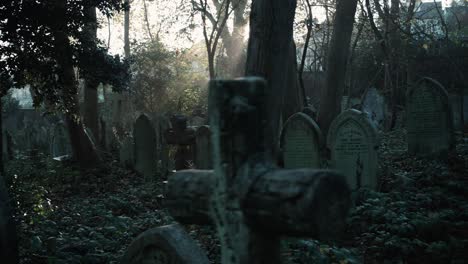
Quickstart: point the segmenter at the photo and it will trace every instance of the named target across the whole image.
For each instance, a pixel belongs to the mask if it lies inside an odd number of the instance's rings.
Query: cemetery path
[[[467,259],[468,237],[468,135],[457,139],[457,154],[451,154],[448,161],[426,158],[412,158],[406,152],[405,132],[401,130],[383,134],[379,151],[380,165],[379,172],[381,179],[380,192],[363,191],[356,194],[356,206],[350,216],[348,230],[344,237],[334,245],[312,240],[286,240],[283,244],[284,263],[381,263],[386,260],[393,264],[402,261],[409,263],[461,263]],[[163,183],[145,184],[143,178],[119,167],[118,162],[110,162],[109,168],[81,174],[70,164],[60,163],[41,156],[34,157],[22,156],[7,164],[7,173],[11,181],[10,190],[17,206],[16,216],[20,224],[19,228],[21,263],[117,263],[132,240],[140,233],[150,228],[171,223],[172,219],[162,207],[162,195]],[[200,243],[214,264],[219,257],[219,245],[211,227],[185,226],[190,235]]]

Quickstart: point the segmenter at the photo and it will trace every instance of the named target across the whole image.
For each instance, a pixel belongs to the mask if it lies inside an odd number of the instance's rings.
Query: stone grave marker
[[[453,126],[452,115],[448,95],[446,91],[441,84],[434,80],[426,77],[419,80],[417,84],[409,89],[407,96],[406,126],[407,130],[408,152],[414,155],[430,155],[446,153],[453,147]]]
[[[353,191],[363,187],[377,190],[378,186],[377,168],[378,166],[377,153],[378,143],[377,132],[366,113],[354,109],[350,109],[338,115],[332,123],[329,129],[327,140],[327,147],[330,151],[331,155],[331,166],[345,175],[347,181],[350,187]]]
[[[206,125],[206,122],[204,117],[200,116],[194,116],[190,118],[189,126],[197,126],[195,127]]]
[[[164,136],[166,140],[167,144],[174,145],[176,146],[176,152],[174,158],[174,163],[175,170],[182,170],[190,168],[194,160],[193,147],[195,143],[195,128],[187,126],[187,118],[182,115],[175,115],[170,119],[171,124],[171,128],[165,131]]]
[[[148,117],[144,113],[138,117],[135,123],[134,127],[134,131],[135,153],[135,167],[136,171],[140,173],[144,176],[145,180],[149,181],[153,180],[157,172],[157,164],[156,141],[156,134],[152,124]]]
[[[68,136],[64,124],[61,122],[55,125],[53,130],[52,132],[53,134],[51,144],[51,153],[53,157],[57,157],[61,156],[70,155],[71,153],[71,148]]]
[[[305,114],[300,112],[291,116],[286,122],[282,130],[280,142],[280,145],[282,149],[283,155],[284,168],[290,169],[297,168],[320,168],[321,161],[320,158],[320,150],[323,143],[322,133],[314,120]]]
[[[169,120],[166,116],[162,115],[158,115],[154,120],[156,121],[155,124],[157,138],[158,156],[160,159],[159,169],[159,173],[163,179],[166,179],[172,170],[169,155],[169,147],[164,137],[164,132],[170,128],[170,124]]]
[[[195,135],[195,167],[198,169],[212,169],[212,165],[211,144],[211,134],[209,126],[201,126],[197,128]]]
[[[214,170],[186,170],[177,172],[168,179],[165,204],[171,214],[177,221],[189,224],[215,224],[221,244],[221,261],[216,259],[216,263],[231,264],[256,264],[261,263],[276,264],[281,263],[280,246],[281,236],[322,238],[336,235],[344,228],[350,204],[350,191],[343,176],[335,172],[330,171],[307,169],[284,170],[276,167],[272,157],[271,146],[275,143],[270,131],[264,126],[269,110],[266,104],[266,82],[258,77],[231,81],[214,80],[210,82],[209,108]]]
[[[383,129],[385,124],[386,114],[387,113],[385,97],[381,95],[379,91],[375,88],[370,88],[367,92],[363,101],[362,106],[362,111],[367,112],[371,120],[378,129]]]
[[[341,102],[340,106],[341,104],[341,112],[343,112],[349,108],[348,106],[349,104],[349,96],[342,96]]]
[[[121,260],[120,264],[148,264],[152,263],[157,264],[208,264],[210,263],[204,252],[201,249],[183,229],[179,225],[175,224],[151,229],[144,232],[137,237],[131,244]]]
[[[128,135],[128,136],[124,137],[124,138],[121,144],[119,151],[120,164],[125,167],[128,168],[134,168],[135,162],[135,153],[134,155],[135,149],[134,139],[133,137]]]

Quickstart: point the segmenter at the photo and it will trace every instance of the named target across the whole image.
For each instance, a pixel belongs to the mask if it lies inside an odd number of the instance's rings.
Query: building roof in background
[[[415,13],[415,17],[418,19],[438,19],[439,17],[439,13],[440,11],[443,15],[442,2],[421,2],[417,7],[417,9]]]

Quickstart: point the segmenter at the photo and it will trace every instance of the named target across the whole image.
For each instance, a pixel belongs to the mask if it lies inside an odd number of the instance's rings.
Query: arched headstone
[[[427,155],[445,153],[453,146],[453,126],[452,115],[448,95],[446,91],[441,84],[434,80],[429,78],[423,78],[418,82],[416,86],[411,87],[407,95],[407,115],[406,122],[408,146],[408,150],[410,154],[419,155]]]
[[[327,140],[327,146],[331,153],[331,166],[337,170],[344,174],[351,189],[356,190],[362,187],[365,187],[376,190],[378,185],[377,170],[377,153],[378,143],[377,132],[366,113],[353,109],[349,109],[338,116],[332,123],[329,129]]]
[[[286,122],[283,128],[281,136],[281,145],[283,152],[284,168],[319,168],[321,163],[320,156],[320,151],[323,140],[322,139],[322,134],[318,126],[313,119],[304,113],[299,112],[291,116]]]
[[[135,167],[136,171],[140,173],[144,176],[146,180],[151,180],[155,177],[157,170],[157,160],[156,138],[156,134],[153,126],[151,122],[148,117],[143,113],[136,121],[134,127],[135,155]]]
[[[184,230],[179,225],[169,225],[148,230],[139,235],[131,244],[124,255],[120,263],[123,264],[144,264],[148,263],[169,264],[208,264],[210,263],[204,252],[200,248]]]

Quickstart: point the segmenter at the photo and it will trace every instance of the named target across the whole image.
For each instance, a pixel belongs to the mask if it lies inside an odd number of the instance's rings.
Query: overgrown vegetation
[[[465,250],[468,246],[468,173],[468,143],[465,138],[459,138],[456,155],[452,155],[448,161],[439,160],[435,158],[411,158],[405,153],[404,132],[400,130],[383,135],[381,154],[381,172],[382,183],[380,192],[362,191],[356,195],[356,205],[349,217],[347,232],[336,244],[326,244],[313,240],[283,240],[283,256],[287,263],[464,263],[468,255]],[[133,238],[145,230],[174,222],[162,206],[163,183],[144,183],[142,177],[123,169],[116,163],[109,159],[110,167],[83,173],[69,164],[63,164],[38,154],[34,157],[25,155],[8,164],[7,171],[10,176],[10,189],[17,203],[16,216],[20,223],[20,239],[22,263],[116,263]],[[219,257],[219,245],[213,229],[209,227],[186,226],[187,231],[201,244],[214,264]]]

